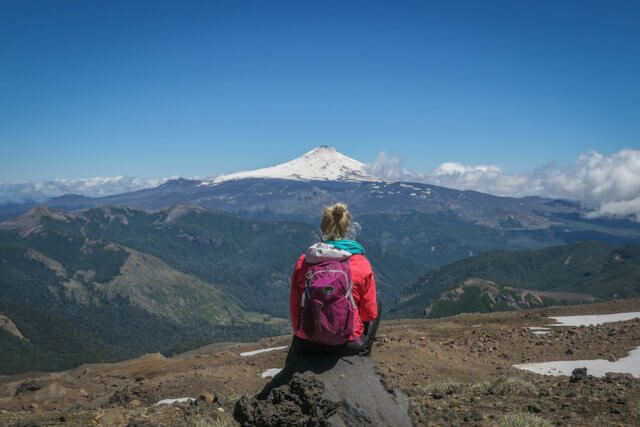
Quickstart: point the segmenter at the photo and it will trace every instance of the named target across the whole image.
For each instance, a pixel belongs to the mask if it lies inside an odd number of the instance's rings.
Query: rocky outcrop
[[[3,330],[8,333],[20,339],[25,341],[29,341],[20,331],[12,320],[5,316],[0,314],[0,330]]]
[[[357,356],[343,357],[309,356],[297,360],[287,367],[279,374],[254,398],[244,397],[237,402],[234,413],[236,420],[243,426],[310,425],[347,426],[410,426],[411,422],[408,413],[409,403],[407,397],[398,390],[387,391],[381,382],[381,378],[370,358]]]
[[[582,302],[593,301],[594,297],[586,294],[563,292],[545,292],[507,286],[479,278],[471,278],[465,280],[458,286],[444,292],[428,306],[424,309],[423,316],[433,318],[455,315],[460,313],[523,310],[544,307],[553,303],[572,302]]]

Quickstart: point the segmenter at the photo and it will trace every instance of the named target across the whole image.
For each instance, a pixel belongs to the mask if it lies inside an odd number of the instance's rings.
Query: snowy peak
[[[250,171],[246,171],[220,176],[202,183],[206,185],[211,185],[226,181],[250,178],[260,178],[333,181],[382,181],[378,178],[367,174],[365,170],[365,164],[342,154],[333,147],[322,145],[291,161],[274,166]]]

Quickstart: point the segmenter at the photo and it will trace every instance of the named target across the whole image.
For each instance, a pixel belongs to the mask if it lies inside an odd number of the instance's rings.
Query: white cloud
[[[465,190],[473,190],[503,196],[519,196],[536,195],[577,200],[592,211],[589,216],[631,216],[640,222],[640,150],[625,149],[609,155],[592,152],[581,155],[574,164],[567,167],[547,165],[526,173],[509,173],[495,165],[467,165],[455,162],[444,162],[431,172],[412,171],[404,168],[400,158],[387,156],[383,151],[369,167],[369,171],[385,179],[424,182],[447,187]]]
[[[627,200],[602,203],[597,210],[589,213],[589,217],[609,216],[620,217],[633,217],[638,222],[640,222],[640,197],[637,197],[631,200]]]
[[[401,180],[428,183],[445,187],[483,192],[503,196],[519,196],[535,195],[576,200],[592,211],[589,216],[633,217],[640,222],[640,150],[625,149],[609,155],[591,152],[582,155],[572,164],[566,167],[546,165],[526,173],[510,173],[493,164],[470,165],[457,162],[444,162],[432,171],[413,171],[404,167],[402,158],[381,152],[373,163],[367,166],[367,172],[384,180]],[[53,197],[71,193],[97,197],[143,189],[158,185],[165,180],[147,180],[134,177],[118,176],[114,177],[99,177],[74,180],[56,180],[37,182],[11,183],[0,183],[0,203],[32,200],[41,202]]]
[[[13,183],[0,183],[0,203],[32,201],[42,202],[52,197],[60,196],[66,194],[78,194],[97,197],[104,196],[137,190],[154,186],[159,184],[162,180],[146,180],[134,177],[120,176],[114,177],[97,177],[74,180],[61,179],[48,181]]]

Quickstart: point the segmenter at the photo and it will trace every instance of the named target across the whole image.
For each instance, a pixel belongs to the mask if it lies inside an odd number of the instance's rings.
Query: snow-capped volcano
[[[346,156],[339,152],[333,147],[323,145],[316,148],[291,161],[274,166],[250,171],[244,171],[221,176],[203,182],[206,186],[226,181],[250,178],[266,178],[304,180],[345,181],[381,181],[380,179],[366,173],[365,164]]]

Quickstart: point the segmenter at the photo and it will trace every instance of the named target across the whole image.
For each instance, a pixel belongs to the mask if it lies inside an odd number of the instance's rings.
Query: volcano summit
[[[293,160],[274,166],[251,171],[245,171],[224,175],[203,182],[204,185],[249,178],[261,178],[303,180],[338,181],[381,181],[380,179],[366,173],[366,165],[341,153],[333,147],[322,145]]]

